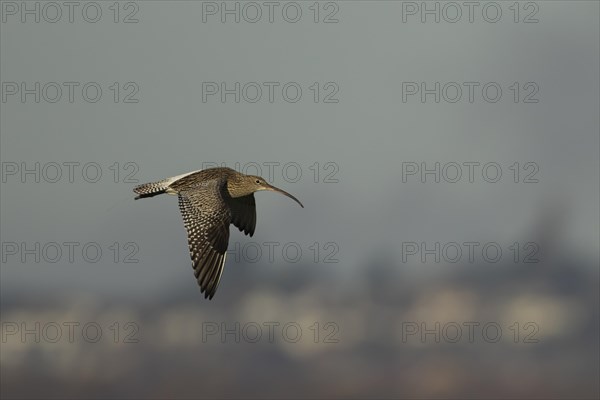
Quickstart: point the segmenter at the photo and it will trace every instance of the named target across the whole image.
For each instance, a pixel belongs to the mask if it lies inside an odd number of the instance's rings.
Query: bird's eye
[[[260,180],[258,180],[254,181],[258,184],[260,184]]]

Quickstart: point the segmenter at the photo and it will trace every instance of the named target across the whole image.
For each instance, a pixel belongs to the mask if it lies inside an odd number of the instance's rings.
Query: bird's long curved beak
[[[267,190],[277,192],[282,194],[292,199],[298,203],[302,208],[304,208],[303,204],[295,197],[289,193],[283,190],[268,184],[265,185],[265,190]]]

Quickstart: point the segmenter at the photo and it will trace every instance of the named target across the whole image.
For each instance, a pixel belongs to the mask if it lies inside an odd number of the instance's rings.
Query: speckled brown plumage
[[[242,174],[230,168],[213,168],[205,170],[196,171],[155,182],[140,185],[134,188],[136,199],[155,196],[164,193],[178,195],[180,209],[188,236],[188,244],[195,276],[202,292],[206,298],[212,299],[218,287],[224,266],[229,238],[229,225],[232,224],[247,235],[254,235],[256,220],[256,212],[254,191],[267,190],[279,192],[293,199],[303,207],[297,199],[288,193],[269,184],[261,177]]]

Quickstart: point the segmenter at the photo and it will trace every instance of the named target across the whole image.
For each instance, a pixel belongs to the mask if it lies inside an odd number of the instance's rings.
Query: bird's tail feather
[[[161,194],[165,193],[169,186],[168,180],[164,180],[162,181],[146,183],[141,185],[136,186],[133,190],[138,196],[135,197],[135,200],[142,198],[151,197]]]

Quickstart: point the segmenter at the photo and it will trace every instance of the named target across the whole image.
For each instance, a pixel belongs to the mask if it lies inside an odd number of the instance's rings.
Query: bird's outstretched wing
[[[234,198],[229,198],[232,222],[239,230],[252,237],[255,230],[256,222],[256,212],[255,199],[253,194],[251,194],[246,196]]]
[[[179,206],[188,235],[189,250],[195,275],[202,292],[206,298],[212,299],[217,289],[223,271],[229,239],[229,225],[231,221],[231,213],[224,207],[208,207],[205,203],[216,204],[203,196],[199,196],[195,193],[185,192],[179,192]]]

